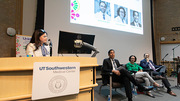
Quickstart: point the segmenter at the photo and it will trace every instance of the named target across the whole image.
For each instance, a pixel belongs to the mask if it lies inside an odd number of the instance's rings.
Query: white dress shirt
[[[111,18],[108,14],[104,13],[102,13],[101,10],[99,13],[98,11],[95,15],[95,18],[100,20],[109,21],[111,20]],[[104,14],[105,18],[104,20],[103,18],[103,14]]]
[[[120,18],[118,15],[115,19],[115,21],[119,23],[123,23],[126,24],[125,20]]]
[[[33,57],[43,57],[41,47],[40,45],[39,48],[35,51],[34,51],[36,48],[34,43],[29,43],[26,49],[26,55],[31,55]],[[50,48],[47,44],[47,46],[45,45],[44,47],[46,48],[48,53],[50,53]],[[49,57],[50,55],[51,54],[47,54],[46,57]]]

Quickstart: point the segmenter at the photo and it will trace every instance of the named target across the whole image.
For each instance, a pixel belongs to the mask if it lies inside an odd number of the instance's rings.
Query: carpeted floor
[[[166,92],[166,88],[162,88],[158,90],[152,90],[151,92],[155,97],[156,98],[152,98],[144,94],[133,95],[133,101],[180,101],[180,88],[176,88],[175,85],[177,85],[176,82],[176,78],[174,77],[170,77],[172,78],[168,78],[168,79],[171,84],[172,91],[176,93],[177,95],[176,97],[172,96],[167,93]],[[98,85],[99,86],[95,88],[95,95],[94,99],[96,99],[93,101],[107,101],[108,99],[109,92],[109,88],[108,86],[104,86],[102,87],[101,94],[99,94],[99,88],[102,83],[102,81],[101,80],[97,80]],[[113,97],[111,101],[128,101],[126,97],[126,95],[124,91],[124,88],[120,88],[122,89],[117,89],[115,92],[114,88],[112,92],[113,96]],[[157,82],[161,84],[161,80],[157,80]]]

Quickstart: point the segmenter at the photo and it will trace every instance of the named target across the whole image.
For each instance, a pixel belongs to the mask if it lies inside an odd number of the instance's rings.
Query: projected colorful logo
[[[76,20],[79,16],[80,18],[80,13],[79,15],[78,11],[80,7],[80,5],[78,1],[79,0],[73,0],[73,2],[71,2],[71,19]]]

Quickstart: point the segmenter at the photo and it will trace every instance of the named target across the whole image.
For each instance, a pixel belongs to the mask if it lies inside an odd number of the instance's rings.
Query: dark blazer
[[[102,72],[103,76],[102,74],[103,84],[105,84],[109,83],[109,75],[105,75],[103,74],[111,73],[113,68],[110,58],[105,58],[107,59],[104,59],[102,68]],[[117,67],[120,67],[120,64],[118,60],[116,59],[114,59],[116,63]]]
[[[149,64],[146,59],[144,59],[140,61],[140,65],[143,69],[148,70],[146,69],[150,69],[148,64]],[[155,68],[159,68],[160,66],[159,65],[155,65],[150,59],[149,62],[151,62],[151,63]]]
[[[131,21],[131,25],[134,26],[135,26],[134,20],[132,23]],[[142,24],[138,23],[139,27],[141,27],[141,25]]]

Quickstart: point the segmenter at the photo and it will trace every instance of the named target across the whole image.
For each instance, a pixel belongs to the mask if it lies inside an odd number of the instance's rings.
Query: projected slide
[[[142,5],[142,0],[71,0],[70,7],[70,22],[73,23],[87,25],[97,27],[110,29],[128,32],[140,34],[143,34],[143,24]]]

